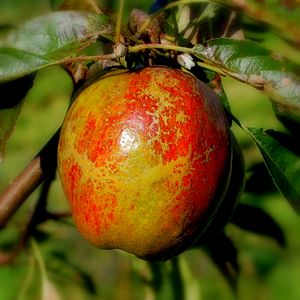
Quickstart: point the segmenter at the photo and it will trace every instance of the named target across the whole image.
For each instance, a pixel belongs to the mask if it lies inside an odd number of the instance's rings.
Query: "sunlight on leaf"
[[[189,300],[201,300],[202,298],[201,287],[198,282],[196,278],[193,275],[189,265],[186,259],[185,260],[185,256],[182,255],[178,257],[179,263],[179,270],[180,270],[184,288],[184,295],[185,295],[184,299]]]
[[[57,58],[63,55],[69,55],[80,48],[84,42],[93,40],[102,34],[109,34],[111,31],[111,26],[108,25],[108,21],[107,16],[88,13],[71,11],[63,11],[49,14],[32,20],[24,24],[18,29],[9,35],[5,44],[12,47],[49,58]]]
[[[47,66],[60,63],[65,58],[71,57],[78,53],[88,46],[95,42],[99,35],[112,40],[112,27],[107,16],[103,15],[93,14],[85,12],[64,11],[53,13],[31,20],[9,34],[6,40],[0,43],[0,81],[7,81],[30,73]]]
[[[49,280],[44,260],[39,248],[38,245],[35,240],[31,239],[31,246],[40,271],[41,277],[42,287],[41,296],[41,300],[61,300],[61,297],[58,291],[52,282]]]
[[[41,300],[61,300],[61,298],[56,288],[51,281],[50,282],[48,278],[43,278],[42,289],[42,295]]]
[[[33,280],[34,266],[34,260],[32,256],[30,256],[29,259],[28,272],[25,277],[19,293],[17,299],[18,300],[22,300],[26,299],[26,294],[28,291]]]
[[[271,51],[252,41],[246,40],[236,40],[225,38],[219,38],[208,41],[207,46],[198,45],[193,48],[195,54],[207,64],[217,68],[222,72],[238,80],[248,84],[264,92],[270,99],[276,112],[277,116],[289,119],[296,123],[300,123],[300,81],[297,76],[285,70],[285,64],[281,61],[280,57],[276,57]]]

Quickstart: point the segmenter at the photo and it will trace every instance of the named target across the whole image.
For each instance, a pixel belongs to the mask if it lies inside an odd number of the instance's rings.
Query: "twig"
[[[175,51],[187,53],[192,54],[194,54],[195,51],[191,48],[183,47],[175,45],[161,44],[157,43],[153,43],[151,44],[142,44],[134,46],[129,46],[128,49],[129,52],[137,52],[150,49],[159,49]]]
[[[97,61],[108,60],[112,60],[116,58],[116,55],[113,53],[110,54],[98,55],[85,56],[71,57],[64,58],[59,61],[60,64],[63,64],[77,62],[82,62]]]
[[[47,178],[53,173],[53,168],[56,169],[56,160],[57,148],[59,136],[59,129],[52,137],[49,141],[43,148],[32,160],[28,165],[14,180],[6,189],[0,196],[0,228],[5,226],[9,220],[34,190]]]

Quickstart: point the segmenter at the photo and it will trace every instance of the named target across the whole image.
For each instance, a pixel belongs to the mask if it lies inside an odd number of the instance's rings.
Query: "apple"
[[[166,260],[189,248],[205,230],[225,195],[230,177],[232,149],[228,123],[222,106],[218,98],[210,88],[194,76],[181,70],[157,66],[131,71],[122,71],[110,72],[86,88],[77,96],[67,114],[62,127],[58,149],[58,167],[63,189],[69,201],[74,222],[82,236],[98,248],[105,249],[121,249],[147,260]]]
[[[228,186],[224,199],[220,203],[211,220],[209,224],[203,233],[199,236],[199,240],[196,242],[195,246],[202,246],[205,244],[209,243],[219,236],[220,233],[224,230],[226,226],[230,221],[238,204],[241,195],[244,189],[245,181],[245,164],[243,154],[241,149],[235,137],[232,132],[231,136],[232,150],[233,148],[232,157],[232,164],[230,180]]]

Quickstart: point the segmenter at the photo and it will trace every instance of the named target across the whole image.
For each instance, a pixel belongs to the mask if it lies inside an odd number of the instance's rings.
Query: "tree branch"
[[[20,207],[32,192],[46,179],[53,173],[53,168],[56,168],[56,162],[57,148],[60,130],[58,130],[41,150],[24,169],[4,191],[0,196],[0,228],[5,226],[9,220]]]

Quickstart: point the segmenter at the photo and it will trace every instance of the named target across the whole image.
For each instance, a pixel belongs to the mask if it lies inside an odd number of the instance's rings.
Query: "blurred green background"
[[[198,299],[234,299],[234,296],[224,278],[205,252],[200,249],[189,250],[183,254],[174,262],[159,263],[151,265],[119,250],[105,251],[96,249],[83,240],[74,228],[70,219],[65,222],[48,221],[41,226],[43,233],[38,241],[38,249],[34,244],[26,248],[11,265],[0,266],[0,300],[31,299],[91,299],[126,300],[153,299],[153,292],[149,285],[153,275],[152,270],[161,272],[158,299],[176,299],[170,275],[176,268],[180,269],[187,300]],[[239,251],[238,259],[241,267],[237,299],[242,300],[296,300],[300,299],[300,241],[299,237],[300,227],[299,219],[284,199],[277,192],[262,196],[244,195],[240,201],[262,207],[282,226],[287,238],[287,247],[283,250],[272,239],[244,231],[230,224],[226,229]],[[6,161],[0,164],[0,193],[39,150],[62,123],[72,90],[72,84],[67,74],[57,66],[40,71],[27,98],[13,134],[8,143]],[[261,93],[241,83],[225,78],[224,85],[233,112],[246,126],[280,129],[280,125],[274,117],[269,101]],[[50,0],[0,0],[0,24],[2,32],[34,16],[43,14],[51,10]],[[0,251],[9,251],[14,245],[31,214],[38,196],[37,190],[5,228],[0,231]],[[263,36],[262,44],[300,63],[299,53],[273,34],[269,33]],[[58,179],[52,185],[49,200],[49,210],[55,212],[65,212],[69,210]],[[243,149],[247,166],[261,160],[259,153],[246,135],[234,126],[234,130]],[[137,1],[127,1],[126,12],[135,7],[147,9],[151,1]],[[47,290],[48,297],[40,297],[43,289]],[[62,1],[51,1],[55,5]]]

